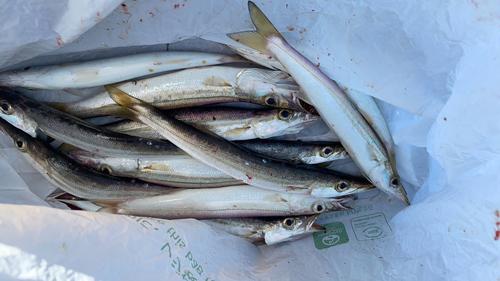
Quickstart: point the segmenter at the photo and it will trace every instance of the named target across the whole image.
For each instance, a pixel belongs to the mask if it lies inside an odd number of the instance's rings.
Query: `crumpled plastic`
[[[290,44],[332,78],[354,89],[376,97],[390,127],[396,146],[398,170],[413,205],[405,208],[388,196],[377,191],[363,193],[350,211],[323,214],[317,221],[328,230],[298,241],[272,246],[256,246],[194,220],[171,221],[54,209],[42,199],[55,188],[21,159],[6,136],[1,136],[0,167],[0,279],[69,280],[196,280],[303,279],[364,280],[371,278],[387,280],[496,280],[500,274],[500,194],[497,187],[500,177],[500,100],[496,84],[500,66],[497,60],[500,48],[500,4],[492,1],[366,1],[256,2]],[[80,61],[158,50],[186,50],[230,53],[224,46],[194,38],[203,38],[227,44],[234,44],[224,34],[254,28],[248,15],[246,1],[157,0],[116,2],[82,1],[63,2],[26,0],[0,9],[2,28],[0,64],[2,71],[30,66]],[[26,91],[29,95],[45,100],[76,100],[64,92]],[[56,40],[62,37],[65,46],[58,48]],[[99,89],[83,89],[85,95]],[[78,16],[85,20],[79,26]]]

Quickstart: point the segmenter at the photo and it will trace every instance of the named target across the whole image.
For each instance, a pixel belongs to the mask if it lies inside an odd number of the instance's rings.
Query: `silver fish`
[[[8,87],[22,87],[36,89],[50,89],[54,90],[61,89],[82,88],[98,86],[115,83],[151,74],[192,67],[237,62],[247,62],[239,56],[230,56],[226,55],[196,52],[153,52],[92,61],[59,65],[39,67],[33,67],[25,70],[10,72],[0,73],[0,85]]]
[[[29,163],[49,181],[63,190],[72,194],[78,197],[106,202],[166,194],[170,192],[173,188],[148,183],[141,181],[121,179],[101,174],[86,168],[77,163],[68,157],[59,153],[38,139],[35,139],[14,127],[4,120],[0,119],[0,130],[11,138],[18,149]]]
[[[171,219],[191,218],[200,219],[242,217],[283,216],[308,215],[331,211],[348,209],[342,205],[351,201],[356,197],[348,196],[333,198],[315,198],[306,194],[271,191],[247,185],[202,189],[180,189],[165,195],[134,199],[120,202],[116,204],[97,204],[104,207],[98,211],[100,212]]]
[[[171,109],[221,103],[238,102],[247,102],[279,108],[286,108],[298,111],[303,111],[296,94],[299,89],[287,73],[280,71],[273,71],[262,69],[252,68],[218,67],[208,67],[194,68],[132,82],[123,83],[116,86],[120,89],[137,98],[145,101],[160,109]],[[53,107],[81,118],[87,118],[107,115],[111,115],[127,117],[110,97],[107,92],[104,91],[96,95],[75,102],[65,103],[47,103]]]
[[[243,147],[263,156],[286,161],[297,164],[301,163],[308,164],[316,164],[349,158],[350,157],[344,148],[340,144],[296,142],[297,141],[282,141],[260,140],[250,140],[248,141],[239,141],[234,143],[242,147]]]
[[[85,150],[105,155],[121,157],[152,158],[159,158],[165,155],[180,154],[185,154],[174,145],[169,142],[139,138],[113,132],[107,130],[62,112],[56,110],[42,103],[29,98],[20,94],[0,89],[0,117],[27,133],[33,137],[37,136],[39,131],[53,138]]]
[[[212,227],[217,228],[234,235],[249,241],[255,244],[263,244],[272,245],[284,242],[297,240],[310,235],[313,233],[325,230],[325,228],[314,223],[319,215],[313,215],[311,216],[305,216],[282,218],[244,218],[222,219],[201,220],[205,223]]]
[[[244,184],[234,178],[187,155],[167,155],[162,158],[157,160],[139,159],[135,159],[119,157],[108,157],[81,150],[74,150],[67,152],[70,157],[85,166],[114,176],[134,178],[149,182],[166,185],[174,187],[191,188],[197,188],[218,187]]]
[[[400,180],[396,175],[384,148],[380,141],[364,118],[342,91],[335,82],[334,82],[301,54],[291,47],[257,6],[249,0],[249,9],[251,18],[257,29],[256,31],[243,32],[227,35],[234,40],[259,51],[270,55],[281,63],[301,88],[301,92],[304,93],[326,123],[338,136],[342,144],[351,156],[354,162],[359,166],[363,173],[372,183],[383,191],[393,195],[406,204],[410,204]]]
[[[309,236],[313,233],[326,230],[321,226],[314,223],[320,214],[315,215],[281,218],[240,218],[206,219],[201,221],[214,228],[220,229],[230,234],[237,236],[255,244],[265,244],[272,245],[284,242],[293,241]],[[95,204],[90,201],[77,198],[59,198],[55,200],[71,205],[83,210],[93,212],[99,211],[102,207]]]
[[[396,177],[399,177],[396,166],[395,145],[391,134],[389,128],[381,111],[377,103],[373,97],[366,94],[353,89],[347,87],[340,83],[338,83],[346,95],[356,106],[360,112],[370,125],[376,133],[384,145],[387,151],[388,156],[394,171]]]
[[[133,97],[114,87],[107,86],[108,91],[113,99],[119,104],[125,107],[138,120],[150,126],[187,153],[194,158],[223,172],[245,183],[267,189],[282,191],[310,193],[316,197],[329,197],[340,196],[371,189],[373,186],[367,182],[342,178],[336,175],[287,165],[256,156],[224,139],[209,135],[171,117],[164,114],[159,110]]]
[[[165,114],[173,117],[178,120],[194,126],[208,130],[228,140],[246,140],[258,138],[264,139],[276,136],[296,133],[315,124],[320,120],[319,116],[315,116],[308,113],[292,111],[287,109],[258,110],[224,107],[210,107],[208,108],[188,108],[165,111]],[[117,132],[145,138],[164,139],[163,136],[148,126],[136,121],[126,120],[102,126],[106,129]]]

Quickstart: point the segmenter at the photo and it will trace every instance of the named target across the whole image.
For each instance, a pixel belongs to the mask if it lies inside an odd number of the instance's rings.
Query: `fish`
[[[263,53],[268,54],[280,62],[300,87],[302,92],[312,104],[326,123],[338,136],[341,143],[367,179],[385,193],[391,194],[404,204],[410,205],[406,192],[399,179],[396,175],[384,148],[368,123],[336,83],[323,73],[320,69],[291,47],[258,7],[253,2],[249,1],[248,6],[251,18],[257,30],[228,34],[229,38]]]
[[[309,193],[315,197],[329,197],[340,196],[359,192],[373,188],[372,184],[362,180],[346,178],[330,173],[321,172],[317,170],[301,168],[257,156],[224,139],[196,129],[165,114],[154,107],[112,86],[106,86],[111,98],[124,107],[132,114],[135,119],[151,127],[192,157],[229,175],[247,184],[267,189],[278,191]]]
[[[396,166],[395,144],[388,126],[382,113],[374,97],[348,87],[340,83],[337,83],[349,99],[354,103],[356,107],[363,116],[370,126],[373,129],[384,145],[396,178],[399,178]]]
[[[200,220],[204,223],[214,228],[220,229],[228,233],[239,237],[258,245],[263,244],[272,245],[285,242],[297,240],[308,236],[315,232],[324,231],[325,228],[315,223],[319,215],[315,215],[281,218],[242,218],[216,219]]]
[[[345,150],[342,145],[329,143],[314,143],[290,141],[255,140],[250,140],[248,141],[239,141],[234,143],[241,147],[243,147],[263,156],[286,161],[296,164],[302,163],[305,164],[317,164],[350,158],[349,154]]]
[[[172,191],[172,188],[164,186],[148,183],[142,181],[117,178],[102,174],[84,167],[68,157],[58,152],[50,146],[38,139],[32,137],[18,129],[2,119],[0,119],[0,131],[11,138],[15,146],[25,159],[50,182],[61,189],[65,191],[81,198],[90,199],[102,202],[117,202],[121,200],[167,194]]]
[[[166,155],[179,154],[186,154],[173,144],[165,141],[145,139],[117,133],[106,130],[100,127],[67,114],[56,110],[40,102],[27,97],[20,93],[16,93],[7,89],[0,89],[0,117],[33,137],[37,137],[40,132],[60,141],[85,150],[104,155],[120,157],[153,158],[160,158]]]
[[[314,223],[320,214],[314,214],[316,215],[289,217],[264,217],[254,218],[250,217],[244,218],[227,218],[207,219],[199,220],[213,228],[219,229],[253,243],[257,245],[264,244],[272,245],[284,242],[293,241],[306,237],[313,233],[326,230],[325,228]],[[86,211],[94,212],[98,212],[102,207],[90,201],[79,198],[63,196],[63,197],[54,199],[60,202],[73,206]]]
[[[66,152],[70,157],[85,166],[109,175],[139,179],[143,181],[175,187],[186,188],[201,188],[231,186],[238,185],[243,183],[234,178],[187,155],[168,155],[156,160],[126,158],[124,157],[108,157],[82,150],[74,150]]]
[[[48,66],[32,67],[18,71],[0,73],[0,85],[7,87],[21,87],[33,89],[44,89],[55,90],[92,87],[108,84],[112,84],[131,79],[152,74],[192,67],[241,62],[248,62],[239,56],[232,56],[212,53],[194,52],[152,52],[150,53],[138,54],[91,61]]]
[[[222,103],[241,102],[247,102],[275,108],[284,108],[296,111],[305,111],[297,97],[297,93],[300,88],[294,82],[287,73],[280,71],[273,71],[255,68],[245,68],[220,66],[194,68],[136,81],[122,83],[115,86],[135,97],[151,104],[159,109],[172,109]],[[48,102],[49,105],[59,110],[80,118],[87,118],[110,115],[123,116],[122,108],[111,99],[105,90],[95,95],[78,101],[66,103]]]
[[[260,138],[262,139],[277,136],[296,133],[315,124],[320,120],[319,116],[308,113],[294,111],[287,109],[257,110],[226,107],[210,107],[206,108],[187,108],[164,111],[167,115],[198,128],[202,128],[210,131],[230,141],[241,140],[246,140]],[[106,129],[117,132],[145,138],[164,139],[162,135],[140,122],[129,120],[124,120],[102,126]]]
[[[337,210],[348,210],[345,204],[357,198],[349,195],[335,198],[314,198],[307,194],[282,192],[273,191],[247,185],[239,185],[226,187],[199,189],[179,189],[168,194],[122,201],[115,204],[95,203],[103,207],[97,212],[171,219],[182,219],[187,218],[202,219],[244,217],[289,216],[312,215]]]

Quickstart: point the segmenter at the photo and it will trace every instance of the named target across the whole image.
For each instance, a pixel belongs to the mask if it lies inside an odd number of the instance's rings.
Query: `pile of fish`
[[[410,204],[396,170],[394,144],[386,123],[374,99],[361,93],[346,95],[337,84],[291,47],[256,6],[249,1],[249,12],[257,30],[227,35],[244,46],[232,47],[236,52],[250,60],[273,69],[236,67],[229,64],[248,62],[240,56],[187,52],[160,52],[72,64],[33,68],[0,74],[0,130],[12,139],[15,145],[30,164],[59,189],[51,197],[79,209],[109,213],[172,219],[195,218],[253,242],[272,244],[297,239],[325,229],[314,223],[320,213],[348,209],[357,193],[376,188],[395,196],[404,203]],[[44,103],[23,95],[11,88],[20,87],[35,89],[64,89],[77,94],[77,88],[105,86],[101,93],[70,103]],[[296,133],[315,124],[322,119],[339,138],[341,144],[267,140],[273,137]],[[333,172],[317,165],[351,157],[366,178],[357,178]],[[82,119],[116,115],[124,120],[98,126]],[[236,104],[249,103],[260,105],[259,109],[227,106]],[[57,150],[49,144],[54,139],[64,143]],[[139,77],[173,70],[169,73],[138,80]]]

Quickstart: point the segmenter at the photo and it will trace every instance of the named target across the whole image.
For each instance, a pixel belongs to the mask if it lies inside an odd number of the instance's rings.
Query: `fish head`
[[[326,197],[326,198],[343,196],[361,192],[373,189],[375,186],[369,182],[365,180],[359,179],[339,179],[335,181],[317,181],[314,186],[311,186],[311,195],[314,197]]]
[[[20,93],[5,89],[0,89],[0,117],[8,122],[12,125],[28,134],[33,137],[37,136],[36,130],[38,129],[37,123],[33,117],[29,114],[31,109],[37,105],[33,104],[32,100],[24,96]]]
[[[293,241],[307,236],[315,232],[321,231],[325,231],[325,228],[314,223],[320,214],[316,215],[295,217],[290,217],[275,221],[270,229],[265,232],[265,240],[266,244],[271,245],[283,242],[289,241]]]
[[[246,69],[239,73],[237,80],[237,87],[238,91],[247,95],[247,99],[251,102],[276,108],[286,108],[299,111],[306,111],[303,107],[297,95],[300,88],[294,81],[288,73],[281,71],[273,71],[254,68],[256,69]]]
[[[334,161],[335,160],[342,159],[348,157],[347,152],[343,148],[339,146],[325,145],[318,145],[313,148],[310,152],[305,155],[301,157],[301,161],[306,164],[316,164]]]
[[[369,177],[374,185],[386,193],[390,194],[394,196],[401,202],[406,205],[410,205],[410,203],[405,190],[398,175],[392,172],[392,168],[388,161],[386,166],[380,165],[370,171]]]
[[[320,117],[309,113],[295,111],[287,109],[276,109],[276,110],[260,112],[258,116],[252,120],[252,126],[257,137],[262,138],[267,138],[280,135],[293,134],[298,132],[317,123],[320,119]]]
[[[43,170],[46,165],[46,161],[52,157],[49,151],[41,140],[34,138],[20,130],[15,127],[5,120],[0,118],[0,131],[11,138],[15,147],[21,152],[26,160],[31,164],[39,171]]]

